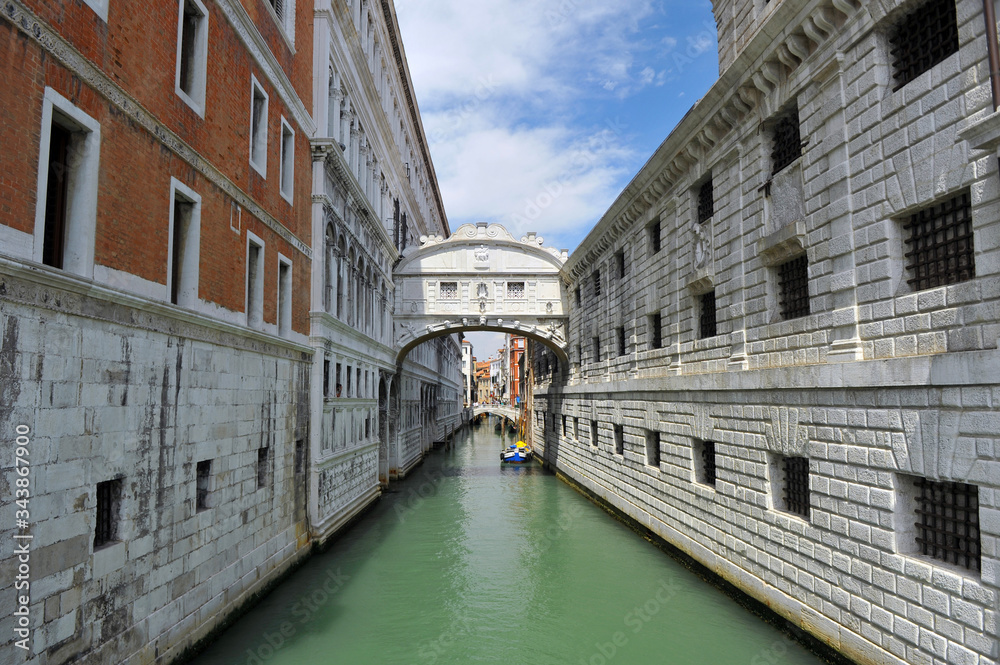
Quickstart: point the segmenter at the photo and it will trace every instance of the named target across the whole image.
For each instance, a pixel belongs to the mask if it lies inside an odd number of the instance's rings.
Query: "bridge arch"
[[[568,257],[567,251],[544,247],[542,238],[531,232],[516,240],[502,225],[479,223],[462,225],[447,240],[439,236],[422,237],[420,246],[407,250],[393,272],[395,287],[393,340],[399,362],[415,346],[430,339],[459,332],[496,331],[520,335],[544,344],[553,350],[561,362],[568,361],[568,298],[560,270]]]

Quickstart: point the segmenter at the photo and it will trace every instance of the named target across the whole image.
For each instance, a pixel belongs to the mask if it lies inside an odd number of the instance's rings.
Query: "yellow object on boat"
[[[517,448],[522,448],[526,447],[526,444],[522,441],[518,441],[516,444]]]

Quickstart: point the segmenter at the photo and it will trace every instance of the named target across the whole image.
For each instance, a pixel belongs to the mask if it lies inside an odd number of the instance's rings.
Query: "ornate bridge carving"
[[[503,227],[496,224],[479,223],[463,225],[446,240],[439,236],[421,237],[421,246],[406,252],[394,271],[395,292],[394,337],[395,346],[401,357],[414,346],[430,338],[463,331],[486,330],[517,334],[546,343],[564,362],[567,357],[568,313],[566,290],[559,273],[568,256],[567,252],[544,247],[543,239],[530,232],[518,241]]]

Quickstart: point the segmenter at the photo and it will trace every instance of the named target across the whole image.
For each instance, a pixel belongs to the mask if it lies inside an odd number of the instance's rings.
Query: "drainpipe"
[[[994,111],[1000,108],[1000,47],[998,41],[994,4],[994,0],[983,0],[984,14],[984,19],[986,23],[986,31],[989,65]]]

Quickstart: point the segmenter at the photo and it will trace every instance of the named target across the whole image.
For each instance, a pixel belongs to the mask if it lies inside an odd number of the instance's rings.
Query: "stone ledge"
[[[973,122],[958,132],[958,138],[967,142],[972,149],[995,151],[1000,145],[1000,110]]]
[[[756,246],[757,252],[765,266],[772,267],[803,253],[805,249],[806,230],[804,221],[797,221],[786,225],[777,231],[759,240]]]

